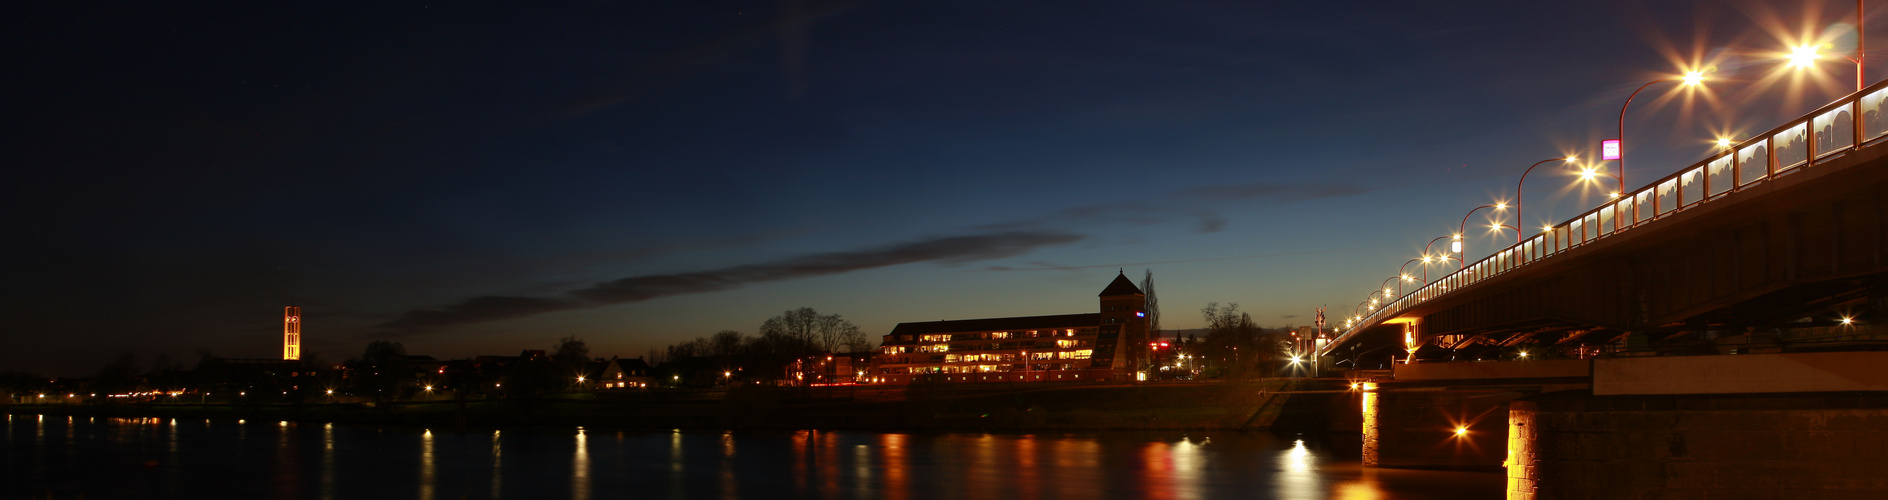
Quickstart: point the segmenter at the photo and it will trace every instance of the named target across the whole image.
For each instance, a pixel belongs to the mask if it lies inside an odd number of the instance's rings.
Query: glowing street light
[[[1463,253],[1461,236],[1466,233],[1466,221],[1474,213],[1484,208],[1493,208],[1497,210],[1503,210],[1506,206],[1505,202],[1491,205],[1485,205],[1477,207],[1473,209],[1465,215],[1459,226],[1456,236],[1456,240],[1452,243],[1452,249],[1457,253]],[[1499,230],[1499,224],[1495,224],[1495,229]],[[1464,262],[1466,256],[1462,255]]]
[[[1800,68],[1806,68],[1812,66],[1816,60],[1823,56],[1818,52],[1822,45],[1800,45],[1791,49],[1791,53],[1787,57],[1790,66]]]
[[[1624,176],[1625,172],[1623,153],[1623,141],[1624,135],[1623,122],[1625,114],[1631,103],[1638,93],[1653,84],[1664,82],[1678,82],[1684,87],[1689,88],[1701,85],[1705,77],[1704,70],[1692,70],[1677,78],[1669,78],[1651,81],[1646,83],[1634,91],[1623,104],[1618,118],[1615,141],[1617,160],[1619,164],[1618,174],[1614,176],[1619,191],[1623,192],[1625,188]],[[1602,159],[1614,159],[1609,156]]]
[[[1468,431],[1467,427],[1456,427],[1454,434],[1459,437],[1466,436]]]
[[[1704,77],[1702,71],[1688,71],[1682,78],[1682,84],[1688,86],[1700,85]]]
[[[1556,158],[1544,160],[1537,162],[1526,169],[1517,184],[1516,196],[1517,196],[1515,219],[1517,226],[1524,224],[1522,217],[1523,201],[1522,192],[1527,175],[1536,167],[1542,164],[1558,160],[1563,161],[1570,164],[1576,161],[1577,156],[1570,155],[1563,158]],[[1516,230],[1518,244],[1521,238],[1520,231]],[[1498,204],[1498,209],[1504,204]]]

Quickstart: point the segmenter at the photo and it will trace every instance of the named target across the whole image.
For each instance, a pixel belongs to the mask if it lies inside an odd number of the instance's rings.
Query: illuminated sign
[[[1621,159],[1621,147],[1620,140],[1606,140],[1602,142],[1602,160],[1616,160]]]

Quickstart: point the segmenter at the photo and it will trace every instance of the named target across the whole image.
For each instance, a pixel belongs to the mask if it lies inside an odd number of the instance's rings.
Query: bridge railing
[[[1659,221],[1702,204],[1723,201],[1730,194],[1757,186],[1761,182],[1823,163],[1859,148],[1877,146],[1888,133],[1888,81],[1883,81],[1803,115],[1780,126],[1603,204],[1445,276],[1373,309],[1336,338],[1331,345],[1412,307],[1506,273],[1616,235],[1632,231],[1657,229]]]

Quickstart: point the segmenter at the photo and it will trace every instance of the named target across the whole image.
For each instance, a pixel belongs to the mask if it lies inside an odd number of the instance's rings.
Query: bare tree
[[[745,339],[744,335],[740,332],[731,330],[722,330],[710,337],[708,343],[711,356],[733,356],[739,354],[742,349]]]
[[[865,339],[862,331],[856,325],[837,314],[822,315],[812,308],[803,307],[798,309],[786,311],[765,321],[760,329],[763,338],[782,337],[793,339],[813,346],[817,349],[830,352],[837,352],[862,343],[869,350],[870,344]]]
[[[1157,337],[1160,331],[1160,311],[1154,285],[1151,269],[1147,269],[1140,286],[1145,295],[1145,311],[1147,315],[1149,333]]]

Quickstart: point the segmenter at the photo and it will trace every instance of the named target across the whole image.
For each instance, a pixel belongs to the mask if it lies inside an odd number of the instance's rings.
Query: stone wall
[[[1536,396],[1510,404],[1509,498],[1888,498],[1888,393],[1831,393],[1774,395],[1640,396],[1594,396],[1585,392],[1563,392]]]

